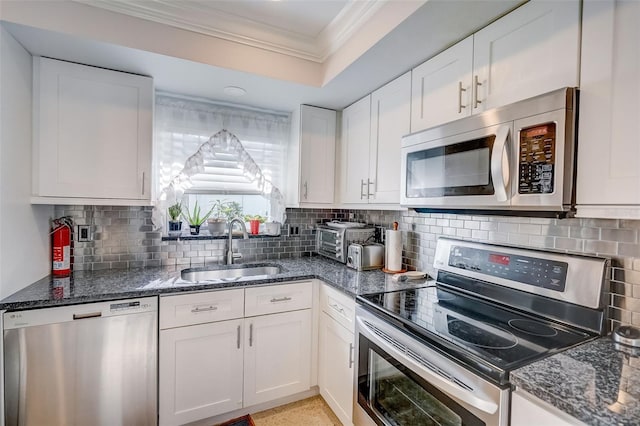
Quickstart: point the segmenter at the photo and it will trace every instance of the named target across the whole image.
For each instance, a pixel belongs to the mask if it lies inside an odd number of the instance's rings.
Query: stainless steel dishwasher
[[[142,298],[22,311],[6,312],[4,318],[5,417],[6,426],[23,425],[157,425],[157,297]]]

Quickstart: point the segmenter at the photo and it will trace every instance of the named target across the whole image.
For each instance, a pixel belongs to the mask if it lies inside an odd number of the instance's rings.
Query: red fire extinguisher
[[[70,217],[62,217],[53,220],[52,229],[52,274],[55,276],[62,276],[69,275],[71,271],[71,246],[71,237],[72,221]]]

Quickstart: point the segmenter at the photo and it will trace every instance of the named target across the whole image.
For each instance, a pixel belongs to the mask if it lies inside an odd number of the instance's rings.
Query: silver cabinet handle
[[[370,181],[372,180],[367,179],[367,199],[371,198],[372,195],[375,196],[375,185],[374,187],[374,193],[372,194],[370,190],[370,186],[375,184],[375,181]]]
[[[354,344],[352,343],[350,343],[349,354],[349,368],[353,368],[352,367],[354,363],[354,355],[355,351]]]
[[[329,304],[330,307],[342,314],[344,314],[344,309],[336,304]]]
[[[475,95],[474,104],[474,108],[477,108],[480,103],[481,105],[482,101],[480,99],[479,101],[478,88],[483,85],[479,82],[478,77],[476,74],[474,77]]]
[[[94,313],[78,314],[73,314],[73,319],[76,320],[92,318],[97,318],[102,316],[102,313],[100,312],[92,312]]]
[[[250,324],[249,329],[250,333],[249,334],[249,344],[250,348],[252,346],[253,338],[253,324]]]
[[[201,312],[214,311],[218,309],[218,307],[216,306],[211,305],[211,306],[204,308],[197,307],[191,310],[192,313],[197,313]]]
[[[304,196],[305,200],[308,199],[308,183],[309,182],[305,181],[304,186]]]
[[[288,301],[292,300],[292,298],[290,297],[285,297],[287,296],[280,298],[273,298],[269,301],[272,303],[274,303]]]
[[[458,113],[462,113],[462,109],[466,108],[466,105],[463,105],[462,102],[462,93],[467,91],[466,90],[466,89],[462,87],[462,81],[459,81],[458,94],[458,98],[459,104],[458,109]],[[477,76],[476,78],[476,83],[477,81]]]
[[[145,172],[142,172],[142,190],[141,194],[144,195],[145,193]]]
[[[239,324],[237,327],[237,349],[240,349],[241,327]]]
[[[368,194],[364,194],[363,189],[365,185],[366,185],[364,180],[362,178],[361,180],[361,192],[360,197],[361,195],[361,201],[366,195],[368,198]]]

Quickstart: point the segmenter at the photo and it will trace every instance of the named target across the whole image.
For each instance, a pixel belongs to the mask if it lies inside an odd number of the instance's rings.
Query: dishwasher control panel
[[[3,326],[4,330],[35,326],[77,321],[84,321],[122,315],[137,314],[148,312],[156,312],[158,309],[158,297],[151,297],[123,300],[91,303],[49,308],[5,312],[3,315]]]

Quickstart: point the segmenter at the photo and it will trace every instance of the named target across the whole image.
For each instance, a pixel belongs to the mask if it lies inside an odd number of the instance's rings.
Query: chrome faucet
[[[244,221],[236,218],[229,221],[228,236],[229,236],[228,241],[227,262],[228,266],[234,263],[234,259],[238,259],[242,258],[241,253],[234,253],[232,248],[233,232],[233,223],[239,223],[241,227],[243,234],[243,239],[249,239],[248,235]]]

